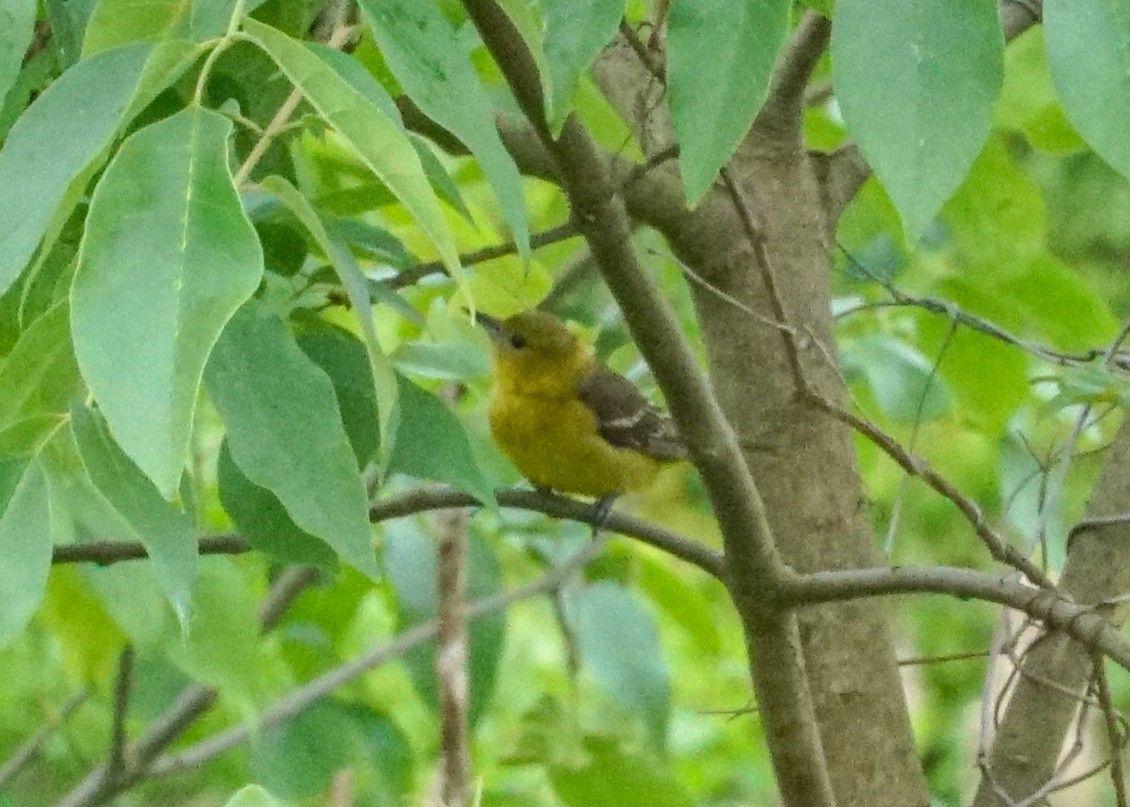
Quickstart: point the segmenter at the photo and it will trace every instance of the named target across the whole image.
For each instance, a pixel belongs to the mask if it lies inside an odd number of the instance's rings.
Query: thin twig
[[[439,788],[445,807],[464,807],[468,804],[471,762],[469,744],[469,636],[465,615],[469,545],[469,514],[465,508],[437,511],[435,517],[437,540],[437,643],[435,659],[435,671],[440,718],[440,745]]]
[[[415,284],[426,277],[436,274],[445,274],[447,270],[442,262],[435,261],[418,264],[402,271],[387,281],[389,287],[396,289]],[[514,241],[490,246],[459,256],[460,264],[465,267],[517,253],[519,248]],[[557,226],[530,236],[530,248],[536,249],[580,235],[572,219],[567,221]]]
[[[612,511],[603,525],[617,534],[641,541],[698,567],[721,580],[724,574],[722,553],[682,535],[617,511]],[[479,506],[479,502],[473,497],[449,487],[429,485],[411,489],[375,503],[370,509],[369,518],[374,523],[438,509]],[[591,504],[563,496],[513,488],[500,488],[495,491],[497,502],[504,507],[542,513],[551,517],[593,524],[596,517]],[[144,545],[135,541],[107,541],[55,546],[52,563],[90,562],[101,565],[148,557]],[[236,534],[200,538],[201,554],[237,554],[250,550],[245,540]]]
[[[40,728],[24,743],[0,767],[0,790],[4,787],[28,764],[33,760],[40,749],[77,709],[91,696],[90,689],[83,689],[69,699],[56,716],[49,717],[45,725]]]
[[[195,721],[209,710],[218,697],[218,691],[193,683],[185,688],[175,702],[149,725],[149,729],[133,748],[123,753],[126,764],[123,770],[113,773],[109,764],[99,765],[58,802],[57,807],[93,807],[107,802],[146,776],[153,760],[187,730]],[[284,611],[317,575],[310,569],[296,568],[283,573],[265,598],[260,610],[260,618],[264,632],[274,627]]]
[[[251,173],[265,154],[276,137],[287,128],[291,117],[301,103],[304,97],[303,91],[296,86],[280,107],[236,173],[233,184],[238,188],[249,178]],[[358,30],[357,26],[343,26],[337,28],[326,43],[329,47],[337,49],[345,45]]]
[[[1122,756],[1127,740],[1126,726],[1120,726],[1119,721],[1120,716],[1113,703],[1104,658],[1099,654],[1095,654],[1094,664],[1097,695],[1104,720],[1108,742],[1112,784],[1114,789],[1117,807],[1128,807],[1126,787]]]
[[[127,643],[121,652],[119,659],[118,673],[115,688],[110,750],[107,765],[109,777],[119,777],[126,767],[126,751],[127,735],[126,722],[128,714],[129,694],[133,684],[134,649],[132,644]]]
[[[908,473],[924,480],[931,488],[954,504],[965,517],[995,560],[1006,564],[1021,572],[1033,582],[1045,588],[1054,589],[1054,584],[1041,569],[988,525],[980,508],[974,501],[962,494],[954,484],[940,474],[924,459],[908,452],[896,441],[875,424],[868,420],[845,410],[817,393],[809,390],[806,396],[811,403],[850,426],[873,442]]]
[[[435,638],[438,631],[438,620],[432,620],[416,625],[362,656],[330,670],[282,698],[263,712],[258,725],[260,731],[292,718],[310,706],[366,672],[384,663],[401,657],[413,649]],[[473,620],[504,610],[512,604],[550,592],[600,554],[607,541],[606,535],[602,534],[589,542],[571,558],[529,584],[469,603],[466,610],[467,618]],[[150,775],[158,776],[197,766],[247,741],[252,734],[246,726],[239,726],[217,734],[174,754],[162,757],[151,766]]]

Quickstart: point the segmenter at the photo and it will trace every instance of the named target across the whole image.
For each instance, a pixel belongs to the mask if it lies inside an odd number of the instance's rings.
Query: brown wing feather
[[[660,460],[677,460],[686,458],[687,454],[672,421],[644,398],[630,381],[600,364],[580,382],[577,391],[578,397],[595,414],[601,436],[615,447],[634,449]]]

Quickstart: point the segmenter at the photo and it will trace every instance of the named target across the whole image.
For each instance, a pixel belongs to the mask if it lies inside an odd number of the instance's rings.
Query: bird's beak
[[[477,313],[475,319],[476,323],[482,327],[494,341],[502,341],[509,338],[501,320],[482,313]]]

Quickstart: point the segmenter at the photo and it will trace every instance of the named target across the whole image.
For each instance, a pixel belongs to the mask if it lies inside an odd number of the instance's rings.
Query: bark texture
[[[1054,775],[1061,749],[1094,671],[1091,651],[1061,632],[1047,634],[1033,644],[1022,663],[1022,677],[1009,702],[988,759],[987,775],[981,779],[973,807],[1000,807],[1022,801],[1042,788]],[[1130,524],[1122,523],[1081,529],[1071,543],[1059,588],[1080,604],[1096,604],[1130,591]],[[1087,507],[1087,519],[1124,515],[1130,498],[1130,421],[1124,423],[1106,458],[1104,470]],[[1128,616],[1126,604],[1108,610],[1111,620],[1120,626]]]
[[[761,492],[777,547],[785,562],[800,572],[873,566],[880,562],[863,508],[865,498],[848,429],[805,404],[797,386],[786,344],[778,327],[758,257],[767,257],[787,321],[794,330],[805,381],[827,399],[842,399],[830,311],[828,223],[816,175],[801,138],[799,105],[783,109],[769,105],[729,165],[729,173],[758,221],[765,248],[761,256],[752,244],[732,194],[719,182],[693,212],[664,194],[658,179],[647,186],[629,181],[626,190],[630,212],[663,232],[677,256],[700,280],[691,283],[715,391]],[[804,662],[829,776],[838,804],[847,807],[911,807],[929,802],[913,739],[884,606],[875,600],[810,607],[799,613]],[[601,85],[631,122],[649,155],[660,155],[672,142],[662,108],[662,84],[636,64],[622,43],[609,52],[598,68]],[[776,705],[760,702],[762,714]]]

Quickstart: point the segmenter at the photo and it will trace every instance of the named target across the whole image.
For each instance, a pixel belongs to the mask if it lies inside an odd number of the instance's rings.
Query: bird
[[[488,415],[493,437],[502,451],[536,488],[597,498],[597,510],[607,512],[616,496],[646,491],[665,467],[687,459],[687,451],[671,419],[649,402],[630,381],[600,363],[589,346],[581,341],[554,315],[534,308],[502,320],[479,313],[476,319],[490,335],[492,344],[492,389]]]

